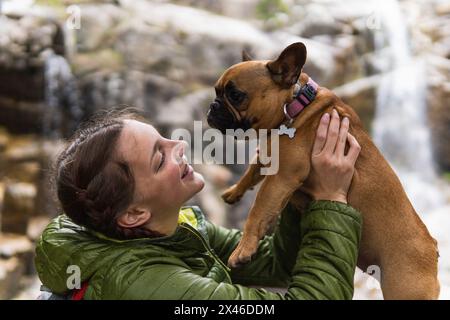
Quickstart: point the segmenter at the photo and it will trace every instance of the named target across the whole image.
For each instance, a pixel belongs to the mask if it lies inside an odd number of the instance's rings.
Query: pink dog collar
[[[318,87],[317,83],[313,79],[309,78],[308,82],[304,85],[299,88],[295,94],[294,92],[294,98],[292,102],[284,105],[284,113],[286,117],[289,121],[290,124],[298,114],[305,108],[314,101],[317,93]],[[300,86],[298,83],[296,86]]]

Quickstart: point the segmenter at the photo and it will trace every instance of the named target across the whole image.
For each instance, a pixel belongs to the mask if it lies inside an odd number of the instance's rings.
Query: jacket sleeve
[[[260,299],[351,299],[353,295],[353,279],[356,263],[361,230],[361,215],[349,206],[340,203],[325,201],[312,202],[309,209],[303,216],[301,226],[298,226],[301,240],[292,270],[287,294],[273,293],[263,289],[249,288],[239,284],[219,283],[214,280],[194,273],[190,270],[181,266],[169,265],[153,265],[142,271],[140,281],[133,282],[122,295],[122,299],[213,299]],[[153,283],[155,290],[150,290],[148,283],[141,279],[159,279],[160,284]]]
[[[260,241],[257,253],[252,258],[251,262],[237,269],[232,269],[231,274],[233,282],[245,285],[257,285],[262,286],[285,287],[289,282],[291,271],[294,266],[301,241],[300,229],[301,215],[298,211],[288,204],[281,214],[274,232],[272,236],[267,236]],[[207,228],[211,247],[225,264],[242,237],[242,231],[234,229],[229,229],[208,223]]]

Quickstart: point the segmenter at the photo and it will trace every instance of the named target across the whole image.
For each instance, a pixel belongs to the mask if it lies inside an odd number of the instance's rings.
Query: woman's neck
[[[165,212],[161,214],[157,214],[153,215],[153,220],[151,217],[149,223],[145,227],[150,230],[158,232],[167,236],[174,234],[177,228],[178,224],[178,220],[180,208],[176,208],[169,210],[165,210]]]

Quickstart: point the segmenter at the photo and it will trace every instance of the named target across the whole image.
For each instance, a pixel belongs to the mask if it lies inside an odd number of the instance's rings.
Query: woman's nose
[[[185,153],[186,143],[183,141],[182,140],[179,144],[178,149],[179,147],[179,157],[183,157],[184,153]]]
[[[187,146],[188,148],[188,144],[186,141],[180,140],[182,141],[177,141],[177,142],[174,146],[173,152],[175,156],[176,162],[181,164],[185,160],[183,160],[185,153]]]

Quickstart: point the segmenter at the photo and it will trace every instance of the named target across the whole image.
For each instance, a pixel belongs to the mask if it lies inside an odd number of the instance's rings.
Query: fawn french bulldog
[[[264,236],[271,224],[275,222],[282,209],[290,202],[301,212],[311,200],[307,189],[311,155],[316,130],[322,115],[335,109],[339,115],[348,117],[350,121],[350,132],[361,145],[361,151],[355,166],[355,171],[348,195],[348,203],[363,214],[363,231],[357,265],[364,271],[371,265],[379,265],[381,272],[381,286],[385,299],[434,299],[438,297],[440,289],[437,273],[438,252],[437,243],[431,236],[411,204],[398,178],[363,128],[361,121],[353,109],[344,103],[328,89],[319,86],[302,71],[307,53],[304,43],[295,43],[285,48],[277,59],[268,61],[253,61],[244,53],[242,62],[232,66],[224,72],[215,85],[217,98],[210,106],[207,117],[209,125],[225,133],[225,129],[273,129],[277,128],[290,133],[279,136],[279,171],[274,175],[260,175],[261,163],[255,160],[237,183],[225,191],[222,197],[228,203],[232,204],[239,200],[246,191],[262,181],[261,185],[245,225],[242,239],[227,262],[233,267],[249,262],[257,249],[259,240]]]

